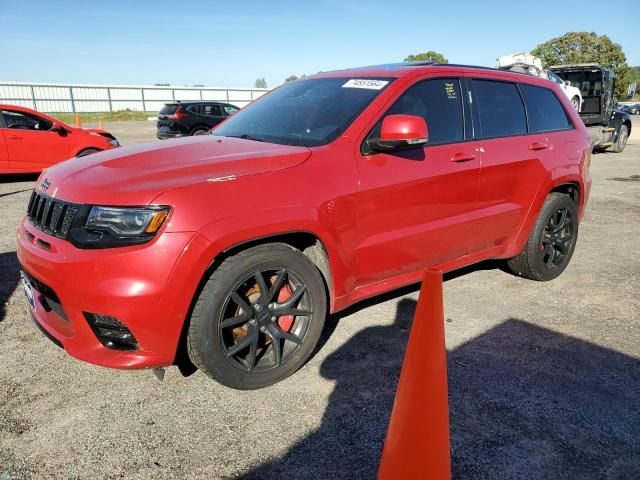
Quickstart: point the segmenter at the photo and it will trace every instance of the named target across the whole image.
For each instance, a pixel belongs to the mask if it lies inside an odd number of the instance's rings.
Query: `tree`
[[[440,63],[447,64],[448,60],[441,54],[437,52],[433,51],[429,51],[421,53],[415,55],[411,54],[407,56],[404,60],[406,62],[431,61],[436,63]]]
[[[295,81],[299,79],[300,78],[295,75],[291,75],[285,79],[285,82],[290,82]]]
[[[255,82],[255,88],[267,88],[267,83],[265,79],[263,78],[257,78]]]
[[[616,76],[615,96],[620,99],[626,97],[627,89],[630,82],[629,70],[624,52],[619,44],[615,43],[606,35],[599,36],[593,32],[569,32],[564,35],[540,44],[530,52],[540,58],[545,66],[564,64],[587,63],[596,63],[613,71]]]

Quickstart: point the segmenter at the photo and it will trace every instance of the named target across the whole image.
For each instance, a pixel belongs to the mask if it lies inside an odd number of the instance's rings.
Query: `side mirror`
[[[412,115],[396,114],[398,115],[390,115],[384,118],[380,130],[380,138],[370,139],[368,143],[371,149],[377,152],[388,152],[418,148],[420,148],[428,142],[428,128],[423,117]]]
[[[67,132],[66,131],[61,125],[57,123],[53,123],[50,129],[50,131],[55,132],[61,135],[63,135]]]

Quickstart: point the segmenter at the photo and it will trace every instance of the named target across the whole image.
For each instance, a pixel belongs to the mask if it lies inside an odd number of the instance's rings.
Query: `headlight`
[[[111,207],[93,206],[89,210],[82,228],[75,228],[70,231],[70,235],[74,244],[80,248],[106,248],[140,244],[149,241],[156,234],[167,218],[170,210],[168,207],[150,207],[146,208],[132,207]]]
[[[166,218],[168,213],[168,209],[130,208],[92,207],[84,227],[90,230],[110,231],[108,232],[121,236],[136,236],[142,234],[155,234]]]
[[[111,146],[118,147],[120,146],[119,142],[115,139],[109,139],[108,142]]]

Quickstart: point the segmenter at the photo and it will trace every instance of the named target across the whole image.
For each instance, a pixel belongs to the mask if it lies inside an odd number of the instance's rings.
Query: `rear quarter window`
[[[474,79],[473,82],[482,135],[483,138],[494,138],[527,134],[526,116],[521,96],[515,83]]]
[[[160,109],[159,114],[166,115],[170,115],[174,114],[177,110],[178,109],[178,105],[165,105]]]
[[[220,106],[221,105],[213,104],[209,104],[207,105],[203,105],[203,114],[209,116],[222,116],[222,112]]]
[[[570,129],[573,125],[555,94],[547,88],[524,84],[520,85],[527,108],[529,124],[529,132],[534,133],[546,132]]]

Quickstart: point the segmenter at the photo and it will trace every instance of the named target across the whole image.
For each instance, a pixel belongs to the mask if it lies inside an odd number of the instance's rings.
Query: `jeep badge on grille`
[[[46,177],[40,184],[40,187],[42,191],[46,191],[50,186],[50,183]]]

